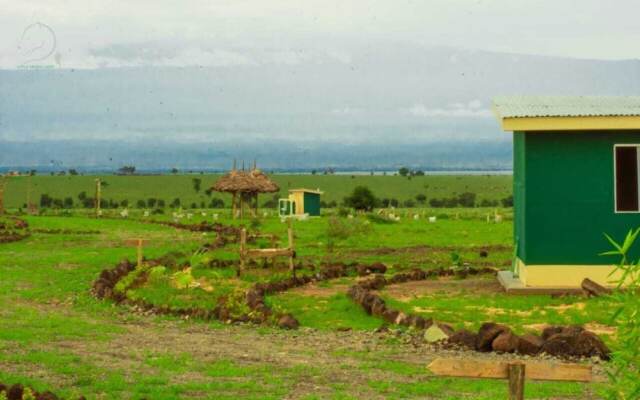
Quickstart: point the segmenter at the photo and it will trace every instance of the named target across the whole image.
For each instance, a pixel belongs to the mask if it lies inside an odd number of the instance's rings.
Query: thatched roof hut
[[[271,193],[278,192],[280,189],[276,183],[270,180],[268,176],[258,169],[254,169],[250,171],[235,170],[235,169],[220,178],[213,186],[212,190],[220,192],[233,193],[247,193],[251,194],[266,193]]]
[[[234,162],[234,168],[228,173],[223,176],[210,188],[215,191],[229,193],[233,195],[232,199],[233,217],[235,218],[237,214],[237,203],[238,197],[240,202],[239,215],[243,216],[243,208],[244,200],[255,201],[255,211],[252,209],[253,216],[257,215],[258,203],[258,194],[263,193],[274,193],[280,190],[279,186],[274,182],[264,173],[255,167],[255,162],[253,169],[249,171],[241,170],[237,170]]]

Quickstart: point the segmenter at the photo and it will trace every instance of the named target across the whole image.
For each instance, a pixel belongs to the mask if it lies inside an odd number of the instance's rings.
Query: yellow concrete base
[[[522,283],[524,287],[555,288],[580,288],[582,282],[586,277],[601,285],[609,287],[613,287],[620,278],[620,272],[614,272],[616,267],[613,265],[526,265],[519,259],[517,259],[516,268],[517,277]]]

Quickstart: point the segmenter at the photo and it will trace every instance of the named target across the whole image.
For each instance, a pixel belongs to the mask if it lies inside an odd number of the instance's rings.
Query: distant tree
[[[77,197],[80,202],[82,202],[87,198],[87,194],[86,191],[83,191],[79,193]]]
[[[163,199],[158,199],[157,204],[156,204],[158,208],[165,208],[165,200]]]
[[[499,203],[497,200],[492,200],[484,199],[479,202],[479,206],[482,207],[497,207]]]
[[[193,178],[192,181],[193,187],[195,192],[198,193],[200,192],[202,180],[199,178]]]
[[[136,206],[136,207],[141,209],[146,207],[146,202],[143,200],[141,199],[137,201]]]
[[[177,208],[181,206],[181,202],[180,198],[175,198],[170,205],[171,208]]]
[[[420,204],[425,204],[427,197],[426,199],[426,195],[422,194],[419,194],[415,196],[416,201]]]
[[[415,201],[411,199],[407,199],[406,201],[405,199],[404,206],[407,208],[411,208],[415,207]]]
[[[316,175],[317,173],[317,172],[314,168],[311,172],[312,175]]]
[[[191,205],[192,210],[193,209],[197,209],[197,205],[194,201]]]
[[[176,169],[175,167],[171,169],[171,173],[173,174],[177,174],[179,172],[177,168]]]
[[[135,166],[131,165],[127,165],[123,166],[118,169],[118,174],[123,175],[131,175],[135,174],[136,168]]]
[[[43,208],[49,208],[52,206],[53,200],[48,194],[41,194],[40,199],[40,207]]]
[[[38,172],[34,169],[32,169],[29,171],[29,175],[31,176],[35,176],[37,173]]]
[[[464,192],[458,196],[458,202],[460,206],[465,207],[472,208],[470,207],[475,207],[476,194],[474,193],[468,192]]]
[[[368,187],[364,186],[356,186],[352,194],[344,199],[345,204],[349,207],[353,208],[358,211],[371,211],[376,206],[377,200],[372,191]]]
[[[441,199],[433,198],[429,200],[429,205],[434,208],[439,208],[444,206],[444,201]]]
[[[402,167],[398,170],[398,174],[404,177],[405,177],[409,174],[410,170],[406,167]]]
[[[66,197],[64,200],[63,204],[64,208],[69,209],[73,208],[74,202],[72,197]]]
[[[511,195],[502,199],[501,198],[501,202],[502,206],[506,208],[513,207],[514,204],[513,195]]]
[[[54,208],[56,208],[60,209],[64,207],[64,203],[62,199],[52,199],[52,204]]]
[[[157,203],[157,199],[153,198],[149,198],[148,200],[147,198],[147,207],[150,208],[155,208],[155,207]]]
[[[414,172],[413,170],[413,175],[416,176],[424,176],[425,174],[425,172],[421,170],[415,170]]]
[[[222,199],[216,198],[212,198],[209,205],[209,208],[217,209],[222,208],[224,208],[224,202]]]
[[[120,204],[121,207],[126,208],[129,206],[129,201],[126,199],[125,199],[121,201]]]
[[[213,189],[211,188],[209,188],[205,190],[205,194],[210,197],[212,195]]]
[[[69,175],[75,176],[79,174],[78,173],[76,169],[69,169],[68,171]]]

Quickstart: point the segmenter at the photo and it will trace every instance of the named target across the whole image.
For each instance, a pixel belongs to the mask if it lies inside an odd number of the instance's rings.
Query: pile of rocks
[[[485,352],[516,353],[526,355],[537,355],[543,353],[559,357],[598,357],[604,360],[610,360],[610,351],[598,336],[580,326],[552,326],[545,328],[540,336],[533,334],[517,335],[507,326],[490,322],[482,325],[477,333],[461,330],[450,335],[447,342],[467,349]]]
[[[518,353],[528,355],[536,355],[540,353],[545,353],[554,356],[569,358],[576,357],[598,357],[604,360],[608,360],[611,352],[597,335],[579,326],[554,326],[546,328],[540,336],[529,334],[521,336],[516,335],[509,327],[491,322],[483,324],[476,334],[467,330],[454,331],[450,325],[434,322],[432,318],[427,318],[417,315],[411,315],[387,306],[381,296],[374,292],[390,284],[422,280],[435,276],[447,276],[447,272],[441,270],[431,271],[424,271],[418,269],[403,273],[399,273],[387,278],[382,275],[375,275],[369,279],[360,282],[349,289],[348,296],[363,308],[366,313],[384,319],[387,323],[422,329],[437,330],[437,335],[432,335],[449,344],[462,347],[466,349],[484,352]],[[476,274],[480,272],[467,270],[465,274]]]
[[[7,243],[19,241],[24,239],[30,236],[29,227],[28,223],[25,221],[16,217],[8,217],[0,219],[0,243]]]
[[[0,398],[5,398],[8,400],[22,400],[27,398],[37,400],[59,400],[60,398],[52,392],[48,391],[42,392],[38,392],[31,388],[25,387],[20,384],[15,384],[10,386],[0,383]],[[86,398],[84,396],[80,396],[77,400],[83,400]]]

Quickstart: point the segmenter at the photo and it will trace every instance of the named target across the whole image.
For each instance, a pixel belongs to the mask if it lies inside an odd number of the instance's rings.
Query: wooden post
[[[141,238],[136,238],[134,239],[130,239],[126,241],[126,244],[131,246],[135,246],[137,251],[137,268],[141,268],[142,267],[143,259],[143,246],[149,241]]]
[[[236,219],[237,205],[236,206],[237,200],[237,194],[235,191],[232,196],[232,219]]]
[[[4,202],[4,195],[6,184],[7,186],[8,178],[4,175],[0,175],[0,215],[4,214],[5,213]]]
[[[95,206],[95,210],[96,218],[100,218],[101,208],[101,180],[102,179],[98,178],[95,180],[96,184],[96,191]]]
[[[237,277],[240,277],[243,271],[245,266],[246,244],[247,236],[247,232],[245,228],[242,228],[241,232],[240,233],[240,261],[239,266],[237,272]]]
[[[524,400],[525,367],[525,363],[509,363],[508,366],[509,394],[509,400]]]
[[[289,219],[288,234],[288,246],[291,251],[291,253],[289,257],[289,267],[293,277],[294,277],[295,279],[296,275],[294,260],[295,250],[294,241],[294,237],[292,223],[292,219]]]
[[[277,248],[277,244],[276,237],[277,236],[273,235],[271,237],[271,248]],[[276,259],[277,258],[273,257],[271,259],[271,264],[272,268],[275,268],[276,263]]]

